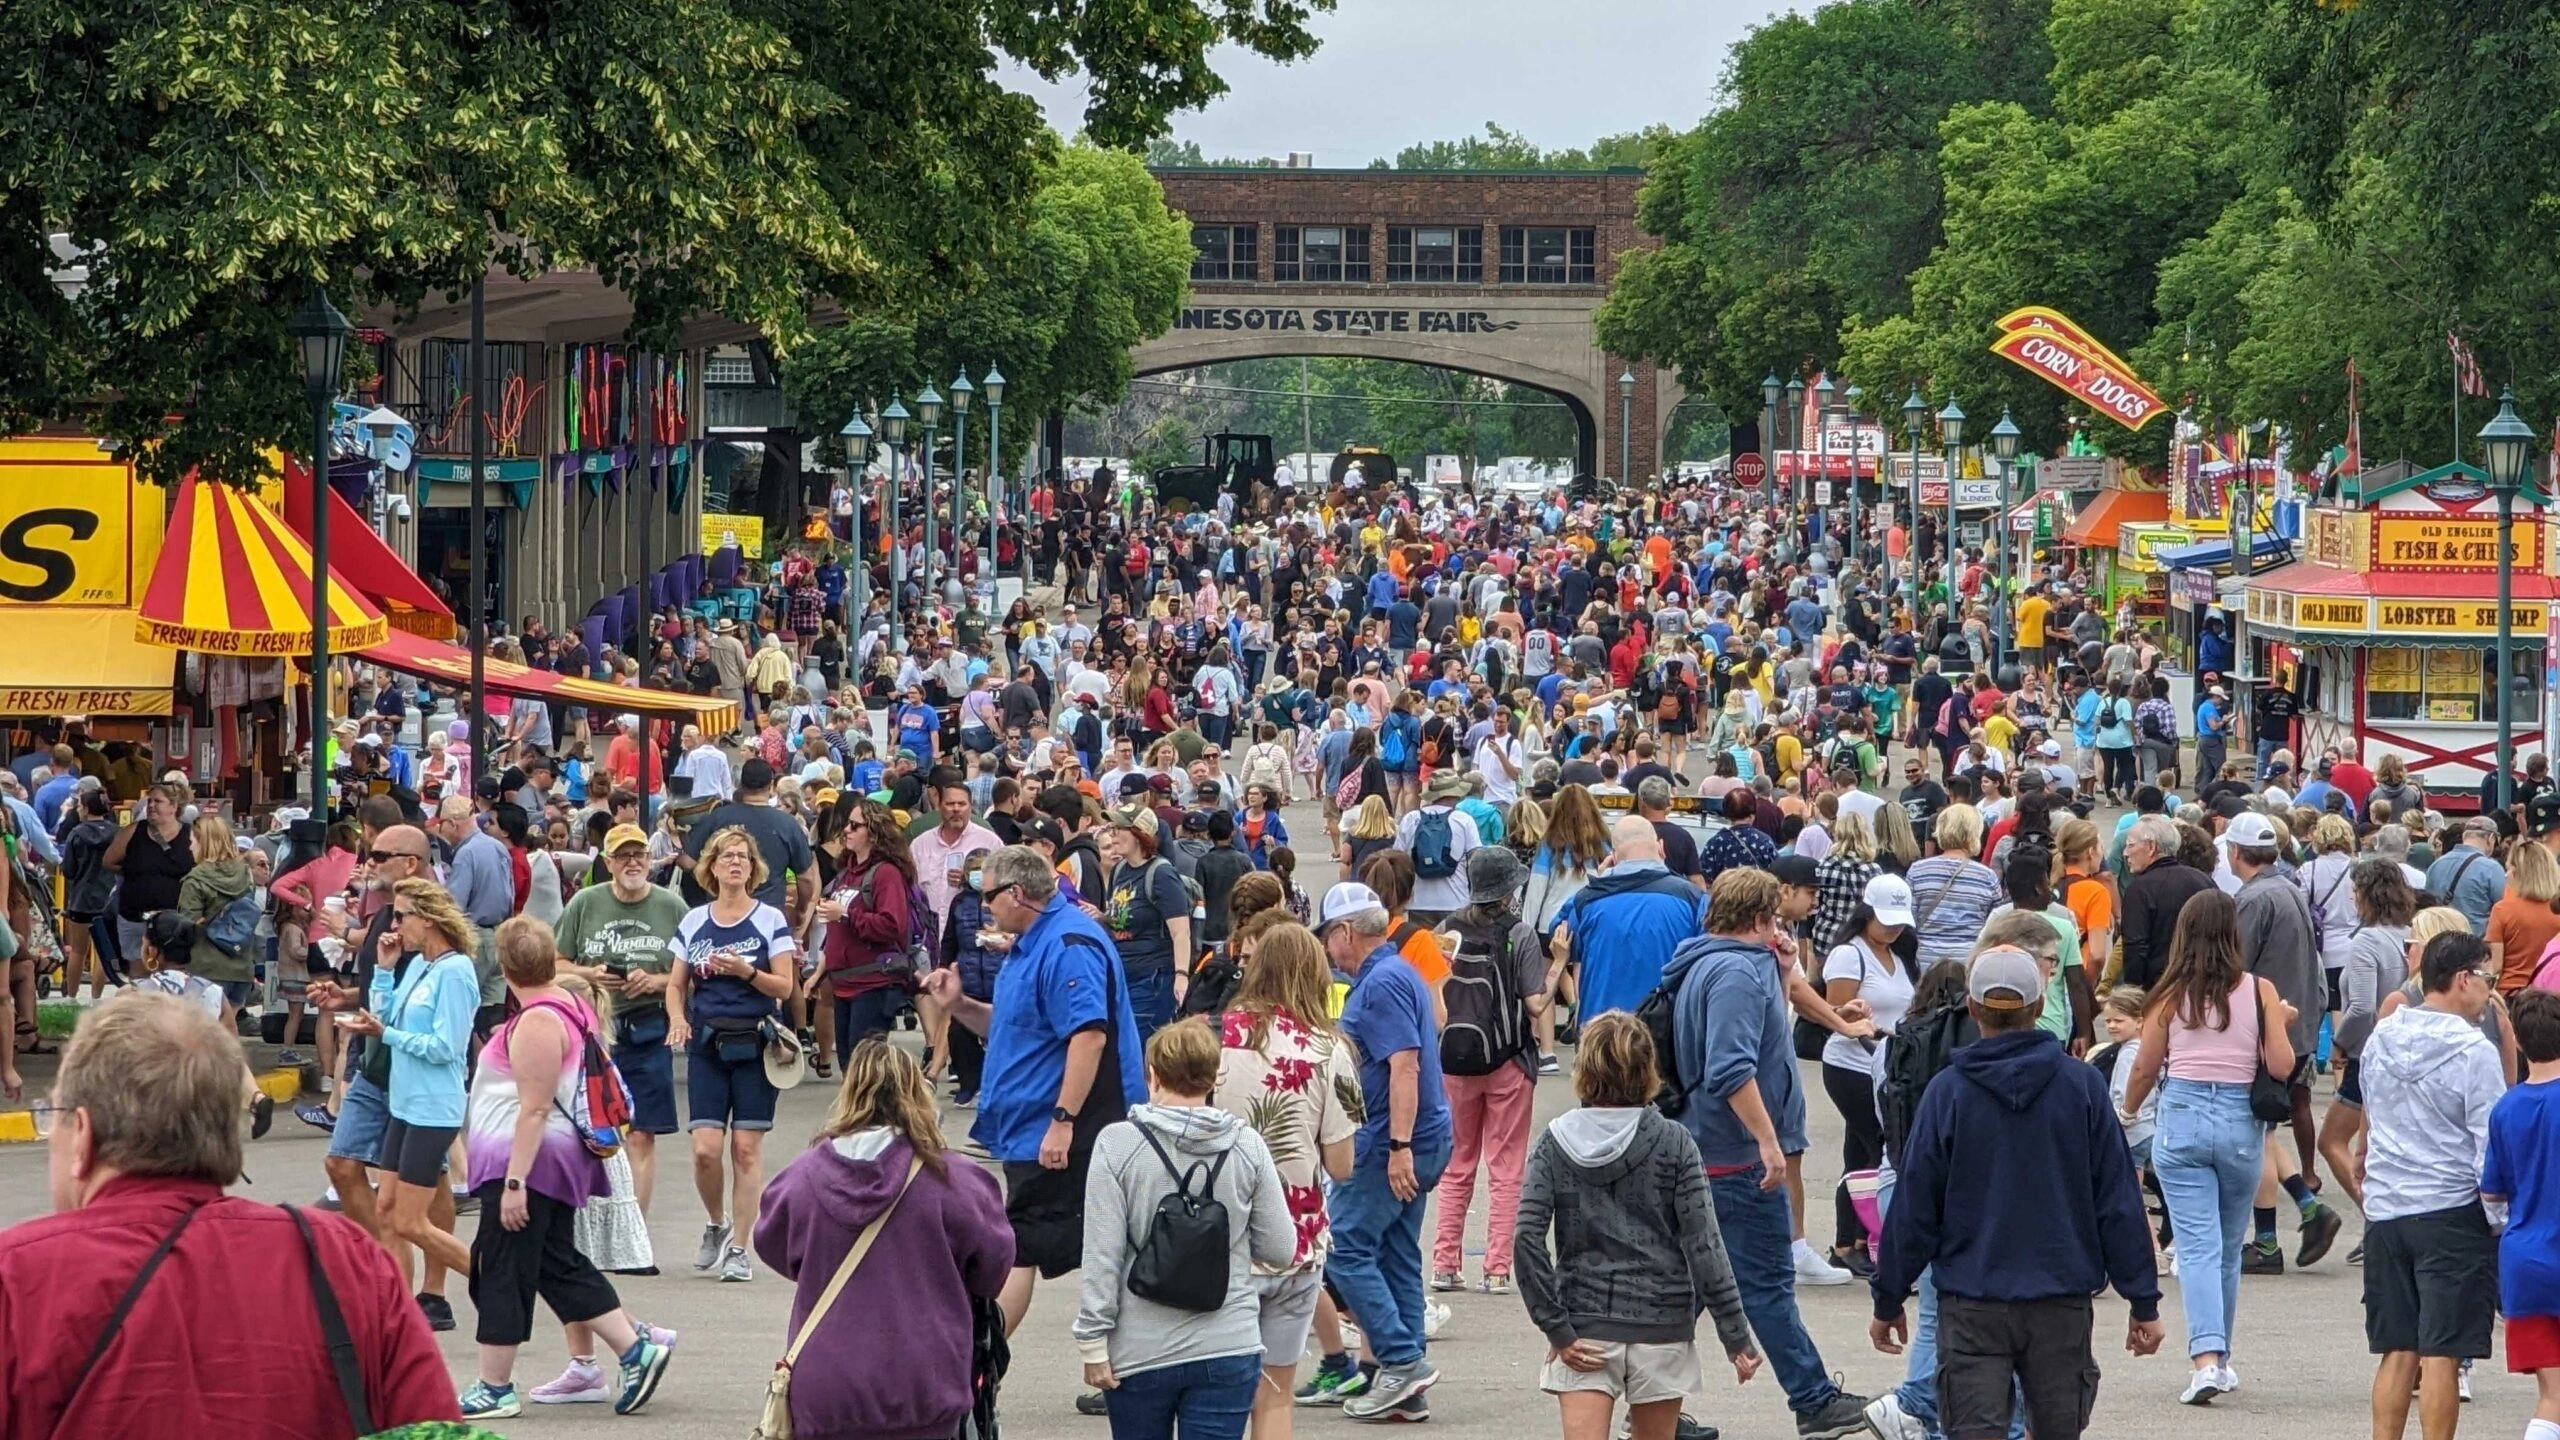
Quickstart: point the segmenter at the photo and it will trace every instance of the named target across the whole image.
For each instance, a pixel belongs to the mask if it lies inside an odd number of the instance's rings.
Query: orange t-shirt
[[[1398,926],[1412,925],[1412,930],[1399,947],[1399,952],[1414,968],[1427,984],[1436,986],[1447,977],[1449,970],[1448,960],[1431,929],[1400,920]]]
[[[1657,531],[1645,544],[1645,552],[1656,580],[1668,574],[1672,557],[1672,546],[1667,536]]]
[[[2495,904],[2487,919],[2485,938],[2497,950],[2500,973],[2496,988],[2509,995],[2530,985],[2545,948],[2560,932],[2560,909],[2550,902],[2535,901],[2510,892]]]
[[[2063,878],[2065,903],[2075,916],[2084,942],[2104,930],[2111,929],[2114,921],[2115,899],[2111,886],[2101,877],[2068,873]],[[2106,956],[2093,957],[2102,973]]]

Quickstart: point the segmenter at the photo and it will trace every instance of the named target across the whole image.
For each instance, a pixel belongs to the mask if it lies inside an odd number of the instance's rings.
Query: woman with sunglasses
[[[811,981],[813,997],[821,984],[830,1003],[836,1059],[841,1065],[864,1037],[887,1034],[903,998],[911,993],[916,980],[906,963],[914,927],[912,902],[916,876],[905,833],[889,805],[865,799],[852,807],[837,833],[842,861],[815,913],[826,926],[820,975]]]
[[[340,1015],[337,1025],[351,1034],[367,1036],[389,1051],[386,1124],[375,1165],[388,1173],[379,1206],[379,1230],[421,1248],[435,1263],[456,1274],[471,1274],[469,1249],[430,1219],[429,1207],[444,1187],[446,1157],[465,1119],[466,1064],[479,997],[477,930],[444,888],[428,878],[398,881],[391,899],[392,922],[378,940],[372,995],[388,997],[373,1009]],[[392,1246],[406,1281],[408,1247]],[[416,956],[404,972],[402,956]]]

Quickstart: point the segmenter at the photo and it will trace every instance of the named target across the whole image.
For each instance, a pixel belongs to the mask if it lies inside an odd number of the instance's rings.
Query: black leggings
[[[2128,793],[2137,788],[2135,750],[2129,747],[2120,749],[2101,746],[2098,751],[2102,762],[2101,787],[2105,790]]]
[[[1844,1121],[1843,1162],[1844,1179],[1835,1187],[1836,1247],[1844,1251],[1868,1239],[1854,1208],[1845,1181],[1846,1173],[1879,1168],[1883,1157],[1883,1133],[1874,1098],[1873,1076],[1864,1069],[1853,1070],[1826,1063],[1821,1066],[1824,1088]]]

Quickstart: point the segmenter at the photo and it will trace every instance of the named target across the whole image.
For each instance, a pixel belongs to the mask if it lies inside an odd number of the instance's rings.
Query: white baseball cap
[[[1316,928],[1320,931],[1346,916],[1364,911],[1387,909],[1372,887],[1355,881],[1338,882],[1326,892],[1319,908]]]
[[[2254,847],[2277,845],[2277,836],[2273,825],[2267,816],[2253,811],[2245,811],[2229,820],[2224,837],[2235,846]]]
[[[1865,885],[1861,899],[1873,911],[1877,922],[1888,926],[1907,927],[1913,923],[1913,894],[1907,882],[1899,876],[1887,873],[1874,876]]]

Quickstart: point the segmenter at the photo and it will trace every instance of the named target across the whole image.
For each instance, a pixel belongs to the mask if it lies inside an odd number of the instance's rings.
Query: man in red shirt
[[[64,1052],[50,1110],[49,1185],[55,1213],[0,1232],[0,1436],[74,1440],[154,1434],[201,1440],[335,1440],[430,1420],[458,1420],[457,1394],[425,1322],[386,1251],[352,1221],[224,1195],[240,1179],[246,1070],[239,1045],[207,1012],[171,995],[123,996],[89,1014]]]

